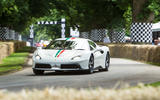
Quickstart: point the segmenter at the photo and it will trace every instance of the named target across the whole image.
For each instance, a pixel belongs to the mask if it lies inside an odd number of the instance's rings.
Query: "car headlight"
[[[38,55],[36,55],[35,58],[36,60],[40,60],[42,58]]]
[[[81,56],[79,54],[78,56],[72,57],[71,60],[77,60],[81,58]]]

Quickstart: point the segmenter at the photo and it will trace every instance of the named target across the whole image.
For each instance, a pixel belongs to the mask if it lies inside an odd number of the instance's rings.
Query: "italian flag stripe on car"
[[[58,50],[55,56],[56,57],[58,58],[65,50]],[[76,38],[72,37],[70,38],[66,38],[66,41],[70,39],[72,40]]]
[[[66,40],[69,40],[71,38],[66,38]]]
[[[72,38],[66,38],[66,40],[72,39],[71,40],[75,39],[75,37],[74,37],[70,37]]]
[[[55,57],[59,56],[57,55],[63,50],[58,50],[58,51],[55,56]]]
[[[72,37],[71,40],[75,39],[75,37]]]
[[[62,50],[57,57],[58,57],[66,50]]]
[[[56,57],[58,58],[65,50],[58,50],[58,51],[55,56]]]

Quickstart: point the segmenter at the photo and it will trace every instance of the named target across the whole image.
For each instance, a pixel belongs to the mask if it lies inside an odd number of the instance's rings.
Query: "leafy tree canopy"
[[[30,25],[33,20],[33,18],[37,18],[50,14],[49,10],[53,7],[53,3],[48,0],[1,0],[0,3],[0,25],[3,26],[8,27],[17,31],[22,31],[29,25]]]
[[[90,31],[92,29],[109,28],[118,27],[122,27],[124,26],[124,22],[123,15],[125,11],[126,10],[121,9],[117,6],[115,5],[117,4],[110,0],[63,0],[65,7],[58,7],[61,8],[66,8],[64,9],[60,9],[60,11],[61,11],[65,14],[68,21],[71,26],[76,27],[80,27],[78,28],[82,31]]]
[[[17,31],[22,31],[32,23],[38,21],[40,17],[44,19],[51,20],[59,20],[59,18],[64,17],[66,18],[68,27],[69,26],[77,27],[82,31],[90,31],[91,29],[108,28],[108,29],[115,28],[128,27],[131,22],[131,21],[136,22],[155,22],[159,20],[160,18],[160,0],[1,0],[0,3],[0,26],[3,26],[8,27]],[[57,13],[54,11],[55,9]],[[54,17],[53,15],[54,12]]]
[[[156,22],[157,20],[158,18],[159,20],[160,14],[160,0],[113,0],[111,1],[115,2],[120,9],[125,9],[127,12],[128,7],[131,7],[132,12],[132,16],[133,22]]]

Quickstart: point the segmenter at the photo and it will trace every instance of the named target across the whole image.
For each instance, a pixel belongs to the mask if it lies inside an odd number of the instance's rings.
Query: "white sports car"
[[[100,70],[108,71],[109,66],[110,62],[110,55],[109,48],[105,46],[100,46],[98,45],[94,42],[88,39],[79,38],[75,38],[71,37],[73,38],[62,38],[56,39],[56,40],[51,42],[46,48],[42,49],[38,49],[34,52],[33,57],[33,70],[34,74],[39,75],[43,74],[45,70],[46,71],[68,71],[83,70],[87,72],[88,73],[93,73],[93,71],[97,69]]]

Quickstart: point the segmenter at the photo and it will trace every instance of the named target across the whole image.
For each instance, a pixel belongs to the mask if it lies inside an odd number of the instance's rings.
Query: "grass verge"
[[[147,62],[147,64],[156,65],[156,66],[160,66],[160,63],[159,63]]]
[[[20,70],[22,69],[23,65],[25,62],[28,56],[30,51],[31,51],[31,48],[29,47],[25,47],[19,50],[15,53],[14,53],[7,57],[2,60],[2,64],[0,64],[0,75],[15,71]]]
[[[158,82],[153,83],[149,84],[144,85],[146,86],[148,86],[159,87],[160,85],[160,81]]]

